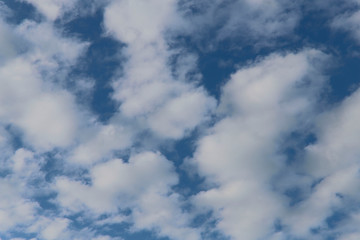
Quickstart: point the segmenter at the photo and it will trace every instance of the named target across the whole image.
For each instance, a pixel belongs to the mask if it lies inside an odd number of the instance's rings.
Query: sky
[[[360,0],[354,0],[90,0],[0,0],[0,240],[308,240],[360,240],[360,87]]]

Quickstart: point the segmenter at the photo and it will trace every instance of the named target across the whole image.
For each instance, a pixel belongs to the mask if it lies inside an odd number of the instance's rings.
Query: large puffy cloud
[[[68,91],[60,87],[66,75],[67,70],[63,69],[74,63],[86,45],[70,39],[62,38],[60,34],[50,25],[45,23],[37,23],[29,21],[25,21],[13,30],[4,22],[0,23],[0,28],[9,33],[5,35],[15,39],[11,41],[4,39],[0,45],[10,50],[2,60],[3,64],[0,68],[0,121],[4,124],[13,125],[23,131],[26,143],[38,149],[46,150],[56,147],[64,147],[70,145],[74,139],[79,119],[79,108],[76,106],[75,99]],[[22,42],[22,46],[18,45]]]
[[[230,235],[234,239],[260,239],[268,237],[275,232],[275,222],[281,218],[287,203],[284,197],[274,191],[271,181],[280,170],[285,167],[284,157],[281,153],[281,143],[291,132],[304,128],[305,120],[312,115],[314,105],[325,79],[319,71],[327,56],[315,50],[307,50],[294,54],[272,55],[247,67],[238,70],[224,87],[219,110],[219,114],[224,114],[224,118],[209,130],[209,134],[200,139],[194,158],[195,162],[198,166],[200,174],[207,177],[209,182],[219,187],[198,193],[194,199],[195,203],[209,210],[213,209],[219,221],[218,226],[225,234]]]
[[[57,146],[65,146],[69,145],[74,137],[76,126],[76,108],[74,104],[74,100],[70,94],[65,91],[57,91],[45,90],[39,73],[35,70],[33,65],[24,59],[19,58],[13,61],[9,62],[0,69],[0,76],[1,94],[0,101],[1,105],[0,110],[0,117],[1,121],[7,124],[13,124],[21,128],[24,132],[25,138],[30,145],[42,149],[47,149]],[[28,85],[28,88],[22,88],[23,85]]]
[[[19,149],[6,161],[2,160],[2,171],[6,171],[9,173],[4,177],[0,178],[0,227],[0,232],[6,232],[22,226],[22,227],[31,225],[36,219],[37,213],[40,208],[39,204],[31,199],[32,193],[33,195],[32,187],[28,182],[43,178],[43,174],[39,171],[41,165],[41,161],[34,158],[34,153],[25,149]]]
[[[98,227],[106,230],[107,224],[131,223],[131,231],[149,230],[171,239],[201,239],[208,235],[202,226],[197,229],[191,227],[194,216],[186,210],[190,204],[195,213],[212,212],[216,220],[216,228],[234,239],[285,239],[300,237],[314,239],[324,237],[311,233],[313,228],[338,235],[344,240],[358,237],[358,215],[355,211],[334,230],[328,229],[327,222],[335,211],[351,211],[344,205],[349,201],[358,202],[357,148],[358,91],[337,107],[317,118],[314,117],[318,98],[325,80],[321,73],[322,65],[327,57],[319,51],[309,49],[293,53],[273,54],[237,70],[223,88],[214,126],[199,140],[193,160],[201,176],[206,177],[206,190],[196,194],[191,203],[174,189],[180,188],[178,176],[173,164],[159,153],[143,151],[159,147],[159,139],[181,139],[210,118],[217,104],[201,85],[201,75],[197,71],[197,56],[171,44],[181,33],[195,38],[210,29],[215,30],[215,41],[241,38],[261,44],[290,33],[298,21],[297,5],[280,0],[262,1],[196,1],[126,0],[98,1],[110,4],[104,10],[104,31],[126,45],[122,50],[125,60],[113,83],[113,98],[120,108],[107,123],[100,123],[89,113],[87,120],[80,112],[75,96],[64,88],[69,73],[87,44],[65,36],[52,23],[62,24],[64,13],[70,13],[79,2],[50,0],[45,1],[27,0],[45,16],[44,22],[26,21],[13,26],[0,22],[0,58],[0,148],[2,152],[0,186],[0,233],[22,231],[43,239],[81,239],[108,240],[113,238],[92,230]],[[306,132],[315,118],[317,142],[305,148],[303,160],[295,164],[301,165],[302,172],[287,165],[284,151],[293,132]],[[43,191],[54,193],[51,204],[56,204],[57,209],[44,211],[33,197]],[[356,33],[356,12],[335,19],[333,27],[349,28]],[[283,192],[290,187],[306,189],[302,200],[292,206]],[[11,140],[14,128],[19,131],[24,147],[14,152]],[[70,216],[79,216],[91,223],[77,232]],[[46,172],[59,160],[65,165],[45,177]],[[53,158],[44,160],[42,153],[53,152],[61,151]],[[147,146],[149,139],[157,142]],[[276,183],[277,177],[285,181]]]
[[[171,237],[173,239],[200,239],[199,234],[196,230],[189,227],[190,217],[179,208],[181,203],[180,196],[172,191],[171,187],[177,184],[178,180],[171,163],[158,153],[144,152],[130,157],[128,162],[118,159],[111,160],[107,162],[97,164],[90,171],[91,184],[86,184],[63,177],[58,178],[55,183],[55,187],[59,194],[57,199],[61,205],[70,211],[75,212],[88,209],[98,215],[106,213],[117,213],[119,209],[131,209],[131,213],[130,218],[134,225],[134,229],[140,230],[142,229],[155,230],[159,235]]]
[[[25,21],[17,25],[11,26],[1,19],[0,28],[4,36],[0,41],[0,47],[3,51],[0,58],[0,104],[1,146],[2,152],[1,159],[0,196],[1,222],[0,233],[9,239],[18,232],[28,233],[32,235],[37,234],[40,239],[72,238],[73,233],[66,230],[70,221],[64,218],[49,217],[46,223],[38,225],[41,221],[40,215],[44,213],[41,205],[36,198],[47,194],[48,190],[44,171],[45,160],[41,154],[54,149],[67,147],[74,143],[81,116],[74,96],[68,91],[62,87],[70,65],[74,64],[86,45],[74,39],[66,38],[50,24],[41,22]],[[14,145],[14,138],[19,138],[17,145]],[[32,149],[32,151],[21,148],[23,146]],[[16,152],[13,148],[19,148]]]
[[[73,151],[69,159],[70,162],[84,165],[91,164],[104,159],[111,157],[112,151],[117,150],[123,150],[129,147],[133,144],[134,135],[136,131],[129,126],[124,126],[114,123],[106,125],[101,125],[93,127],[85,134],[84,134],[80,141],[81,142]]]
[[[331,231],[344,235],[343,239],[352,239],[352,236],[356,236],[353,226],[356,222],[356,217],[357,211],[353,209],[354,203],[358,204],[360,197],[356,189],[360,187],[359,176],[359,169],[358,158],[359,154],[358,143],[359,128],[358,123],[360,114],[358,109],[359,103],[359,90],[357,90],[339,105],[318,116],[316,130],[317,142],[306,147],[306,153],[303,167],[303,171],[321,182],[312,189],[310,196],[290,212],[286,219],[294,234],[305,237],[310,235],[311,229],[320,228],[330,230],[327,221],[332,215],[338,211],[346,215],[352,212],[347,218],[339,220],[339,224]]]
[[[175,78],[168,63],[171,55],[166,39],[170,26],[180,24],[180,17],[176,9],[177,5],[176,1],[115,1],[106,8],[105,15],[105,28],[128,47],[124,50],[128,60],[124,67],[123,77],[114,82],[115,93],[114,98],[121,103],[120,113],[129,118],[137,120],[144,126],[160,137],[179,139],[206,119],[215,105],[215,101],[210,97],[202,87],[198,87],[193,83],[189,82],[190,78],[185,82]]]
[[[0,179],[0,187],[1,191],[0,198],[1,196],[0,205],[0,232],[5,232],[12,228],[26,224],[31,224],[35,217],[38,206],[39,207],[37,203],[27,199],[23,196],[21,190],[19,191],[20,186],[8,179]]]
[[[307,171],[312,173],[315,177],[325,177],[333,173],[338,170],[349,167],[357,163],[360,152],[357,147],[359,143],[358,134],[360,133],[360,129],[357,123],[360,117],[360,112],[358,107],[360,100],[360,91],[358,90],[342,102],[341,105],[319,116],[317,132],[318,142],[315,144],[307,147],[308,158],[307,163]]]

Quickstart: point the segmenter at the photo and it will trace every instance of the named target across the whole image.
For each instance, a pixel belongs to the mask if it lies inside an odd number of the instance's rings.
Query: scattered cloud
[[[325,19],[321,26],[333,34],[351,34],[355,47],[360,36],[358,26],[358,1],[350,0],[331,10],[320,0],[312,4],[279,0],[194,1],[190,0],[113,0],[89,1],[88,6],[76,0],[20,0],[9,2],[0,0],[0,190],[0,239],[42,240],[63,239],[122,240],[137,234],[143,239],[167,238],[176,240],[225,239],[273,240],[298,239],[325,239],[329,237],[342,240],[357,239],[359,219],[359,176],[358,151],[360,90],[356,89],[335,104],[329,100],[338,75],[333,70],[333,59],[339,57],[343,48],[327,47],[303,28],[297,28],[315,12]],[[90,67],[87,51],[96,44],[101,49],[104,39],[110,39],[121,46],[110,50],[117,56],[113,71],[104,73],[109,68],[101,66],[102,58]],[[84,101],[83,97],[114,106],[110,117],[100,121],[101,109],[95,114],[91,101]],[[225,63],[217,69],[206,69],[206,58]],[[84,40],[77,38],[80,32],[85,35],[89,25],[96,25],[97,30]],[[359,75],[355,68],[339,75],[351,79]],[[216,85],[221,91],[214,97],[210,92],[208,85]],[[36,16],[21,17],[31,5]],[[289,42],[285,47],[284,38]],[[342,35],[336,41],[344,39]]]
[[[282,139],[297,128],[301,129],[301,123],[311,114],[321,87],[325,82],[325,78],[313,66],[314,62],[323,61],[327,58],[323,53],[315,50],[305,50],[296,54],[272,55],[234,73],[223,89],[219,110],[225,117],[209,130],[208,134],[199,140],[198,147],[195,153],[194,160],[198,166],[200,174],[207,177],[209,181],[214,183],[218,187],[199,193],[195,198],[196,205],[203,205],[215,210],[216,216],[219,220],[218,227],[225,233],[236,239],[259,239],[269,236],[275,232],[274,225],[277,219],[281,218],[286,202],[285,198],[272,190],[271,179],[286,166],[281,151]],[[261,230],[257,229],[260,223],[262,226]]]

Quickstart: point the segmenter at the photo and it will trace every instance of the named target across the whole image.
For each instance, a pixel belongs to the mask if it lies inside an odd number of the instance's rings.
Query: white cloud
[[[318,177],[323,177],[333,173],[338,170],[349,167],[357,163],[360,152],[358,148],[359,142],[358,136],[360,133],[360,127],[357,125],[360,118],[360,112],[358,107],[360,102],[360,91],[357,90],[337,107],[321,115],[317,123],[317,134],[318,142],[315,144],[307,147],[308,160],[307,161],[307,171]]]
[[[0,141],[2,170],[10,172],[0,178],[0,232],[10,232],[14,229],[37,235],[40,239],[87,239],[100,240],[121,239],[101,235],[86,227],[76,233],[67,214],[82,214],[95,222],[89,225],[100,227],[115,223],[131,223],[131,231],[148,230],[171,239],[201,240],[202,227],[196,228],[190,227],[194,215],[183,208],[193,203],[199,208],[193,212],[212,211],[217,220],[216,229],[235,239],[285,239],[289,236],[312,238],[310,228],[319,227],[327,230],[326,219],[337,209],[347,210],[343,198],[358,201],[358,149],[359,90],[337,107],[315,119],[318,98],[325,81],[321,71],[327,56],[318,51],[309,49],[293,53],[274,54],[239,69],[223,87],[220,102],[216,112],[217,103],[201,85],[201,74],[197,74],[197,56],[183,49],[170,46],[174,37],[185,28],[195,38],[203,33],[209,26],[217,28],[215,41],[246,35],[256,45],[290,33],[298,22],[297,5],[280,0],[244,0],[225,2],[199,1],[193,4],[183,0],[184,6],[175,0],[113,0],[105,7],[103,29],[118,41],[127,44],[122,50],[126,58],[122,71],[113,82],[113,99],[120,105],[117,113],[105,124],[99,124],[91,114],[85,118],[74,96],[64,86],[69,73],[88,44],[65,36],[53,25],[53,21],[62,19],[67,12],[75,15],[77,0],[25,0],[37,8],[47,19],[43,22],[26,21],[12,27],[0,20],[0,93]],[[173,189],[180,182],[173,163],[157,152],[132,153],[128,161],[114,158],[115,153],[140,152],[136,144],[146,149],[146,140],[181,139],[197,127],[209,120],[215,112],[218,121],[198,142],[193,161],[210,189],[198,193],[188,201]],[[59,211],[37,211],[41,208],[34,198],[35,192],[49,191],[49,184],[44,179],[45,174],[43,153],[59,148],[65,164],[64,173],[79,163],[84,175],[58,175],[50,187],[57,195],[50,201],[57,206]],[[317,142],[305,148],[304,176],[293,175],[291,167],[286,166],[283,151],[284,140],[293,132],[305,130],[316,119]],[[358,216],[354,212],[335,232],[343,239],[353,239],[357,237]],[[334,19],[333,27],[350,30],[358,38],[358,12]],[[301,202],[289,207],[289,199],[280,191],[295,185],[307,190]],[[25,146],[13,152],[6,125],[19,129]],[[93,90],[94,82],[80,81],[77,86],[83,93]],[[286,171],[288,182],[274,186],[274,178]],[[187,15],[183,12],[195,6],[200,11]],[[276,233],[274,223],[279,220],[284,228]],[[310,180],[323,180],[312,188]],[[128,216],[122,215],[121,210],[132,209]],[[147,139],[141,139],[143,132],[152,135]],[[30,185],[36,179],[38,186]]]
[[[360,26],[359,22],[360,18],[360,11],[354,11],[356,12],[349,13],[345,13],[335,17],[332,22],[331,25],[334,29],[339,30],[339,29],[345,31],[349,32],[359,43],[360,39]]]
[[[350,233],[352,234],[348,234],[340,237],[339,240],[356,240],[360,238],[360,234],[358,233]]]
[[[218,187],[198,194],[194,199],[196,205],[206,207],[215,211],[215,216],[219,218],[218,228],[235,239],[257,239],[269,237],[275,231],[274,222],[284,214],[286,199],[272,190],[271,179],[285,166],[284,159],[280,152],[282,139],[293,131],[304,127],[305,120],[311,116],[318,94],[325,79],[318,71],[326,58],[322,53],[314,50],[305,50],[296,54],[272,55],[247,67],[238,70],[224,87],[219,110],[225,117],[220,121],[199,141],[194,160],[198,165],[200,174],[207,177],[208,181],[215,183]],[[317,61],[318,67],[313,66]]]
[[[28,49],[27,56],[34,64],[37,68],[43,72],[51,72],[58,74],[60,73],[58,68],[74,64],[80,55],[81,55],[88,45],[86,42],[81,42],[77,39],[63,36],[61,31],[48,22],[43,22],[37,23],[33,21],[26,20],[14,29],[15,33],[27,40],[26,41]],[[51,78],[57,77],[54,73]]]
[[[122,150],[126,148],[130,147],[133,142],[133,132],[129,129],[123,126],[115,124],[109,124],[107,125],[102,125],[94,127],[88,134],[84,134],[85,139],[81,139],[82,143],[77,146],[74,150],[72,154],[69,159],[71,162],[83,164],[91,164],[98,161],[110,156],[111,151],[116,150]]]
[[[132,42],[131,33],[140,31],[139,41],[128,47],[129,57],[129,80],[124,82],[130,86],[122,94],[136,93],[132,96],[125,96],[122,103],[121,111],[104,126],[93,120],[85,120],[74,96],[63,87],[69,72],[87,45],[75,39],[65,38],[51,21],[61,18],[63,13],[75,5],[75,1],[29,1],[48,18],[43,22],[25,21],[11,29],[4,24],[4,33],[24,41],[24,49],[18,52],[18,46],[11,38],[3,40],[0,44],[9,51],[0,64],[0,122],[20,130],[22,142],[32,151],[22,148],[17,150],[14,156],[7,160],[11,175],[5,178],[0,178],[1,198],[0,202],[2,230],[18,229],[30,234],[35,234],[41,239],[112,239],[108,236],[97,235],[87,228],[82,229],[83,237],[71,230],[71,220],[65,217],[67,213],[89,212],[93,215],[109,214],[116,215],[119,209],[132,209],[134,214],[124,219],[133,223],[133,230],[147,229],[155,232],[161,236],[168,236],[174,239],[200,239],[199,231],[189,227],[191,216],[181,209],[182,197],[171,190],[179,181],[173,165],[159,153],[147,152],[132,155],[128,162],[118,159],[109,160],[112,151],[128,149],[133,145],[133,135],[149,128],[158,136],[169,138],[180,138],[208,118],[210,112],[215,105],[215,101],[203,89],[181,77],[174,79],[167,62],[170,55],[163,36],[169,17],[176,13],[176,1],[166,3],[158,1],[150,4],[146,1],[113,3],[106,10],[107,24],[111,24],[111,19],[119,17],[117,10],[127,12],[126,6],[131,13],[143,9],[142,19],[135,18],[128,26],[122,21],[126,34],[118,39]],[[42,154],[60,148],[60,156],[70,156],[68,163],[85,163],[91,180],[89,184],[63,176],[58,176],[54,182],[54,189],[58,194],[54,202],[59,204],[59,214],[50,210],[42,211],[38,203],[33,199],[40,190],[49,190],[42,167],[44,163]],[[182,76],[192,67],[185,66],[177,73]],[[116,26],[115,30],[109,28],[114,35],[124,33]],[[122,125],[122,118],[127,118],[124,122],[136,122]],[[134,130],[132,125],[140,126],[141,130]],[[30,184],[34,179],[38,183],[36,187]],[[142,23],[150,23],[149,27],[143,27]],[[159,126],[158,121],[165,126],[165,130]],[[181,125],[176,121],[181,117]],[[189,65],[188,61],[183,61],[185,65]],[[144,67],[144,72],[137,71]],[[117,219],[110,218],[111,223]]]
[[[180,210],[180,203],[179,196],[171,192],[171,186],[174,186],[178,180],[171,163],[158,153],[145,152],[130,157],[128,164],[121,159],[115,159],[104,163],[100,163],[91,169],[91,184],[89,185],[63,177],[56,180],[55,187],[59,194],[57,199],[62,206],[71,211],[77,212],[83,209],[89,209],[97,214],[110,213],[116,214],[118,209],[124,209],[129,208],[133,210],[131,217],[134,224],[134,229],[143,229],[156,230],[160,235],[172,237],[174,239],[199,239],[198,233],[193,229],[187,226],[190,220],[188,216]],[[177,216],[175,220],[173,216]]]
[[[332,175],[326,178],[316,186],[309,197],[298,205],[289,211],[284,219],[284,223],[289,225],[291,230],[294,235],[309,238],[311,235],[310,230],[319,227],[326,228],[326,219],[331,216],[331,215],[335,209],[341,209],[345,210],[346,206],[343,206],[344,203],[342,199],[339,195],[347,197],[350,195],[358,195],[357,193],[353,194],[354,190],[360,186],[358,179],[358,169],[355,167],[351,167],[345,169],[339,170]]]
[[[54,219],[46,228],[42,230],[41,235],[43,238],[48,240],[59,239],[59,238],[64,231],[65,230],[66,230],[69,224],[69,220],[67,219],[62,219],[56,218],[58,219]]]
[[[213,99],[209,97],[202,88],[173,77],[168,62],[171,55],[166,42],[167,30],[181,21],[176,9],[176,1],[115,1],[106,8],[105,15],[105,25],[108,32],[112,34],[119,40],[127,44],[126,53],[128,60],[124,67],[124,76],[114,82],[114,98],[121,103],[120,113],[129,118],[139,121],[139,127],[148,128],[159,137],[179,139],[187,132],[193,129],[208,117],[209,113],[215,104]],[[185,71],[189,68],[179,66]],[[189,104],[191,100],[191,107],[184,107]],[[178,121],[174,118],[182,116]]]
[[[147,1],[143,0],[133,1],[125,0],[118,1],[114,0],[113,3],[107,6],[105,14],[105,23],[108,31],[114,33],[117,38],[126,43],[133,44],[138,46],[153,42],[161,41],[162,33],[171,22],[172,21],[176,21],[177,14],[176,9],[177,0],[171,0],[165,1],[155,0]]]
[[[138,205],[133,208],[134,229],[139,230],[144,229],[153,230],[158,233],[158,235],[166,237],[167,236],[175,240],[187,239],[192,240],[200,240],[200,229],[195,229],[188,226],[191,221],[190,215],[183,212],[180,208],[181,200],[179,194],[160,194],[154,191],[148,191],[138,198]]]
[[[62,82],[67,74],[68,70],[63,70],[68,66],[75,63],[76,59],[82,52],[86,45],[72,39],[63,38],[50,24],[26,21],[21,24],[12,30],[4,24],[0,24],[0,29],[4,28],[8,36],[16,40],[13,41],[7,40],[0,44],[13,52],[17,56],[7,55],[6,59],[2,59],[3,64],[0,67],[0,121],[5,124],[12,124],[24,131],[24,139],[26,143],[36,148],[44,150],[48,150],[54,147],[63,147],[71,144],[75,136],[80,114],[74,98],[70,93],[62,88]],[[19,42],[23,42],[23,46],[18,45]]]
[[[352,206],[347,204],[349,202],[358,202],[360,197],[356,190],[360,186],[358,169],[359,170],[358,158],[359,154],[358,143],[359,128],[357,124],[360,116],[358,108],[360,101],[359,89],[337,106],[321,114],[317,119],[315,131],[317,139],[316,143],[310,145],[306,147],[306,151],[303,168],[303,172],[310,175],[316,180],[321,179],[321,182],[316,185],[307,198],[292,209],[284,219],[286,223],[290,226],[292,233],[298,236],[310,237],[310,229],[320,227],[327,230],[326,219],[332,215],[336,209],[343,212],[353,211]],[[351,238],[352,235],[345,235],[354,231],[351,227],[347,228],[343,225],[351,226],[351,222],[355,219],[351,219],[344,220],[332,231],[342,233],[344,239]]]
[[[41,159],[35,159],[33,153],[25,149],[18,149],[12,156],[10,162],[6,159],[2,159],[2,165],[1,170],[7,170],[9,173],[5,176],[0,178],[0,232],[6,232],[20,226],[29,226],[35,219],[36,221],[37,212],[40,208],[37,202],[32,200],[31,197],[33,193],[32,189],[28,182],[30,180],[41,179],[42,175],[39,170],[39,166],[41,162]]]
[[[185,131],[193,129],[196,125],[204,121],[209,114],[215,106],[215,100],[211,101],[202,90],[191,92],[187,92],[180,96],[174,99],[172,99],[166,104],[160,110],[149,117],[149,125],[155,132],[161,136],[179,139],[183,136],[184,132]]]
[[[26,233],[32,234],[36,234],[37,238],[36,239],[50,240],[57,239],[63,239],[86,240],[122,240],[122,238],[118,237],[111,238],[111,237],[105,235],[97,234],[92,230],[88,228],[74,229],[71,225],[72,221],[66,217],[56,216],[40,216],[26,229]]]
[[[36,212],[39,207],[37,203],[27,199],[22,196],[22,186],[11,180],[7,179],[0,179],[0,231],[5,232],[10,229],[18,225],[29,224],[35,219]]]
[[[177,178],[172,173],[172,166],[165,158],[158,154],[148,152],[134,156],[129,159],[129,163],[124,163],[121,159],[116,159],[94,166],[91,171],[92,185],[85,185],[80,182],[75,182],[66,178],[59,178],[56,182],[56,187],[59,192],[59,200],[62,205],[69,208],[76,212],[83,204],[98,213],[116,211],[117,207],[125,207],[132,201],[136,201],[137,197],[145,191],[155,189],[161,193],[165,194],[169,191],[168,186],[176,184]],[[118,197],[121,197],[119,202]]]
[[[69,145],[74,137],[76,126],[76,116],[74,100],[70,94],[65,91],[59,91],[53,92],[49,90],[45,90],[39,73],[34,69],[32,64],[23,59],[17,59],[8,63],[0,68],[0,84],[1,88],[0,107],[0,120],[8,124],[14,124],[22,129],[25,134],[25,139],[31,145],[40,149],[48,149],[55,146],[65,146]],[[24,84],[29,87],[23,88]]]

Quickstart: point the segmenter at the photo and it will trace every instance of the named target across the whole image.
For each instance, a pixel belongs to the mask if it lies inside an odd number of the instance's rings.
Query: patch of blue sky
[[[169,238],[165,237],[160,237],[155,234],[155,232],[146,230],[134,231],[132,230],[133,228],[131,224],[127,223],[121,223],[119,224],[107,224],[104,226],[98,227],[94,227],[94,230],[99,232],[101,234],[108,235],[114,237],[122,237],[123,239],[136,240],[150,239],[159,240],[170,240]]]
[[[23,232],[21,228],[20,227],[19,231],[13,231],[9,232],[6,234],[0,234],[0,238],[3,239],[11,239],[15,238],[24,239],[32,239],[36,237],[36,234],[31,233],[27,233]]]
[[[218,98],[222,87],[233,73],[240,67],[244,67],[255,60],[267,56],[273,52],[295,52],[305,48],[316,47],[332,55],[336,60],[335,64],[328,68],[328,72],[330,87],[330,91],[326,96],[329,103],[339,102],[352,93],[357,87],[359,82],[360,72],[358,67],[359,61],[358,55],[360,48],[348,33],[339,30],[335,31],[328,25],[333,16],[318,10],[303,9],[302,15],[298,25],[290,35],[281,36],[272,41],[267,45],[260,46],[246,36],[241,35],[233,38],[221,40],[220,43],[216,38],[216,34],[222,26],[221,24],[216,28],[209,28],[208,31],[203,31],[201,37],[197,36],[194,40],[191,36],[183,37],[179,37],[177,44],[199,55],[199,68],[200,72],[203,76],[203,83],[209,92]]]
[[[34,6],[33,5],[23,1],[9,0],[3,0],[3,1],[6,6],[10,11],[6,16],[6,20],[11,23],[15,24],[19,24],[25,20],[41,21],[41,17]]]
[[[340,101],[351,94],[356,88],[360,80],[360,69],[357,67],[360,62],[358,56],[360,49],[359,45],[354,40],[348,33],[340,30],[333,30],[329,24],[334,16],[325,13],[322,11],[316,10],[307,12],[306,11],[295,32],[295,38],[299,39],[298,43],[296,44],[297,48],[302,47],[317,47],[332,55],[335,59],[333,65],[328,70],[330,88],[326,98],[329,103],[335,103]]]
[[[18,149],[24,146],[23,139],[22,141],[23,134],[20,129],[19,129],[12,125],[9,125],[5,127],[6,130],[9,135],[11,145],[14,150]]]
[[[111,118],[117,109],[117,106],[111,98],[113,91],[111,83],[116,72],[119,75],[122,64],[121,51],[124,45],[116,41],[112,38],[106,35],[102,26],[103,20],[103,11],[100,9],[93,14],[74,19],[71,21],[65,24],[64,28],[68,35],[80,38],[81,40],[89,42],[89,46],[86,51],[85,55],[81,57],[71,74],[75,77],[80,77],[94,79],[95,83],[90,102],[91,110],[99,116],[99,120],[106,121]]]

